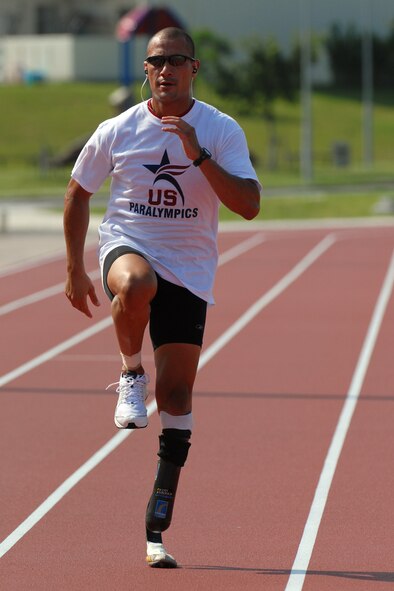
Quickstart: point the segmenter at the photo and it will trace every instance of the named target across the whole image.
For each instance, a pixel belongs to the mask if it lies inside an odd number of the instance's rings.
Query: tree
[[[352,25],[344,29],[338,24],[334,24],[331,28],[328,36],[326,40],[326,48],[328,53],[331,72],[334,84],[342,88],[353,87],[359,86],[361,82],[361,36]]]
[[[195,35],[202,62],[201,75],[214,89],[218,94],[235,100],[239,114],[257,114],[263,117],[268,127],[268,168],[276,168],[278,139],[276,133],[275,100],[281,97],[287,100],[294,100],[299,84],[299,51],[296,47],[289,56],[283,55],[274,37],[264,40],[257,37],[251,38],[244,43],[244,50],[236,55],[229,42],[208,31],[203,31]]]
[[[207,29],[203,29],[195,32],[193,36],[198,49],[197,54],[202,63],[200,74],[209,85],[216,87],[218,83],[218,75],[220,79],[220,73],[226,71],[226,61],[231,60],[233,52],[231,45],[226,39],[218,35]]]
[[[343,29],[339,24],[333,24],[325,43],[329,59],[330,67],[334,85],[340,88],[359,88],[361,84],[362,66],[362,35],[353,25]],[[375,88],[392,88],[393,82],[394,60],[394,22],[387,37],[383,38],[372,34],[374,83]]]

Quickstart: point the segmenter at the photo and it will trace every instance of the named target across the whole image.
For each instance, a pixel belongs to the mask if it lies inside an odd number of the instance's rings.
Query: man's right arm
[[[67,279],[65,289],[66,296],[74,307],[91,318],[92,315],[88,305],[88,297],[95,306],[100,306],[93,284],[85,270],[84,261],[84,254],[85,242],[89,223],[90,213],[89,200],[92,194],[87,191],[75,180],[71,179],[68,185],[65,196],[64,205],[64,216],[63,218],[67,257]]]

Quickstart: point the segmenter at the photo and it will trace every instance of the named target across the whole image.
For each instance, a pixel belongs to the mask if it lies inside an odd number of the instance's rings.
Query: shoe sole
[[[177,563],[175,559],[171,556],[170,555],[166,555],[156,560],[154,556],[148,556],[146,557],[146,561],[151,568],[166,568],[168,569],[173,568],[177,568]]]
[[[142,429],[147,427],[148,425],[148,420],[146,420],[146,424],[142,425],[137,425],[137,424],[133,422],[130,422],[126,425],[124,425],[120,424],[114,417],[114,421],[117,428],[122,429]]]

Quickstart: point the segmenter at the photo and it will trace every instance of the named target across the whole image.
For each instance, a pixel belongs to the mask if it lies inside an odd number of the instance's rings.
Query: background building
[[[118,51],[114,33],[116,24],[121,16],[141,3],[122,0],[30,0],[2,0],[0,6],[0,72],[3,78],[15,76],[21,71],[38,70],[51,79],[117,79]],[[311,29],[318,35],[325,34],[333,23],[339,23],[345,26],[352,24],[360,31],[366,24],[377,34],[386,36],[394,20],[394,0],[298,0],[214,0],[168,0],[164,2],[144,2],[149,6],[166,6],[173,9],[189,30],[208,28],[223,36],[235,41],[255,35],[275,37],[283,48],[289,47],[299,34],[301,8],[309,13]],[[142,60],[146,39],[137,44],[134,57],[137,64]],[[55,34],[64,37],[55,39]]]
[[[0,35],[26,35],[51,33],[94,34],[111,34],[119,18],[126,12],[141,4],[152,6],[166,6],[175,10],[191,29],[208,27],[223,35],[234,38],[256,34],[268,35],[273,34],[284,44],[296,34],[299,26],[300,0],[214,0],[175,0],[139,2],[128,2],[124,0],[51,0],[2,0],[0,7]],[[314,30],[321,34],[334,22],[357,24],[361,20],[365,4],[371,6],[371,25],[376,32],[384,33],[394,18],[394,4],[391,0],[314,0],[302,0],[311,5],[311,18]]]

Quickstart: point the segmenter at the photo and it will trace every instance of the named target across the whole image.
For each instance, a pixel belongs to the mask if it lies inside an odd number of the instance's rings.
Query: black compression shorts
[[[207,303],[184,287],[176,285],[164,279],[156,273],[158,288],[156,294],[151,303],[150,321],[149,325],[150,335],[154,349],[164,344],[175,343],[182,343],[195,344],[202,347],[206,317]],[[105,258],[103,265],[103,286],[106,293],[111,300],[115,297],[108,287],[107,278],[110,267],[117,258],[127,253],[132,253],[144,256],[137,251],[127,246],[120,246],[110,251]]]

